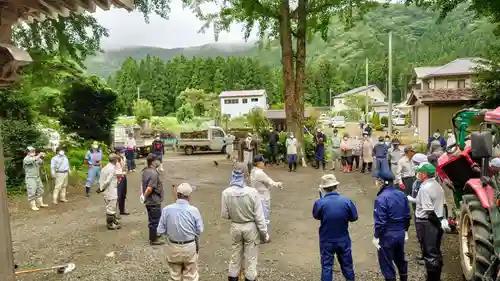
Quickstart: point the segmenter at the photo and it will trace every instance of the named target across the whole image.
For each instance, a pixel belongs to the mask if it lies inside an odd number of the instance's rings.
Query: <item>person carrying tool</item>
[[[415,153],[414,149],[410,146],[404,148],[404,156],[397,162],[395,171],[394,175],[396,180],[394,181],[395,185],[399,186],[400,189],[404,191],[405,195],[412,195],[412,190],[413,184],[415,180],[415,176],[414,165],[412,161],[412,157],[416,154]]]
[[[99,148],[98,143],[94,141],[91,149],[87,153],[85,157],[85,161],[88,166],[88,176],[85,184],[86,196],[89,197],[91,193],[91,188],[94,182],[94,181],[99,182],[100,175],[102,166],[101,162],[103,157],[102,152]]]
[[[335,254],[339,262],[343,275],[346,281],[354,281],[355,278],[351,246],[351,240],[348,229],[349,223],[357,221],[358,217],[357,208],[351,200],[339,194],[337,190],[339,183],[333,174],[327,174],[321,177],[321,182],[319,186],[319,191],[327,193],[323,197],[315,201],[312,212],[313,218],[320,221],[319,233],[321,262],[322,268],[321,281],[331,281],[333,277],[333,266]]]
[[[379,170],[377,173],[377,184],[381,187],[374,202],[374,237],[372,242],[377,249],[379,265],[382,273],[386,281],[396,281],[396,275],[395,264],[401,281],[408,281],[408,264],[405,258],[405,243],[408,238],[408,231],[411,221],[409,202],[404,193],[397,189],[393,183],[394,177],[391,171],[387,170]]]
[[[149,239],[150,245],[161,245],[165,243],[160,240],[157,234],[157,230],[162,211],[161,204],[163,202],[164,196],[163,184],[161,180],[160,174],[157,169],[157,163],[156,154],[151,153],[146,157],[147,167],[143,169],[141,177],[142,181],[142,192],[141,199],[142,197],[147,210],[148,216]]]
[[[287,157],[289,169],[289,172],[292,172],[292,167],[294,172],[296,171],[297,165],[297,156],[298,158],[297,151],[298,143],[296,138],[294,136],[293,132],[290,132],[288,137],[286,141]]]
[[[343,168],[343,172],[346,173],[350,173],[352,170],[352,150],[353,150],[351,142],[348,135],[344,133],[343,139],[340,145],[342,161]]]
[[[43,159],[45,155],[43,152],[37,154],[34,147],[29,146],[27,149],[27,154],[23,161],[23,167],[25,174],[25,182],[27,189],[28,200],[33,211],[38,211],[40,207],[49,207],[45,204],[43,202],[44,187],[40,175],[40,167],[43,163]]]
[[[108,230],[116,230],[121,229],[121,226],[116,215],[118,192],[117,194],[117,189],[118,185],[117,178],[121,174],[117,174],[116,167],[117,163],[120,161],[120,157],[114,153],[109,155],[109,161],[107,165],[103,168],[101,172],[101,176],[99,180],[99,187],[96,192],[99,193],[104,193],[105,209],[107,226]]]
[[[361,154],[362,164],[362,168],[361,173],[364,173],[367,168],[369,173],[371,173],[372,169],[373,161],[373,144],[371,139],[365,131],[363,134],[362,147]]]
[[[340,136],[338,136],[338,131],[335,127],[333,130],[333,135],[331,139],[331,146],[332,152],[331,150],[332,162],[332,166],[331,170],[335,170],[339,165],[338,165],[341,160],[341,152],[340,148],[341,140]]]
[[[163,141],[160,139],[160,135],[158,134],[155,135],[155,139],[152,143],[151,148],[151,153],[155,154],[156,155],[156,159],[159,163],[159,171],[163,172],[163,156],[165,152],[165,149]]]
[[[279,134],[271,127],[269,130],[268,136],[269,140],[269,144],[270,162],[271,164],[275,164],[278,165],[278,152]]]
[[[317,131],[313,139],[315,146],[315,148],[316,169],[320,169],[320,162],[321,162],[323,170],[325,170],[326,166],[325,157],[325,148],[324,143],[326,139],[325,135],[322,132],[320,128],[317,128]]]
[[[447,219],[444,213],[444,191],[440,184],[436,181],[434,177],[436,169],[431,163],[422,163],[415,169],[417,173],[417,177],[422,183],[416,198],[416,213],[415,211],[417,233],[421,238],[423,250],[423,256],[427,273],[427,281],[439,281],[443,264],[443,260],[440,246],[443,233],[450,230]]]
[[[262,170],[265,166],[265,158],[261,155],[256,155],[253,160],[254,167],[251,172],[250,175],[251,186],[259,192],[268,231],[269,232],[270,219],[271,205],[271,194],[269,188],[274,187],[283,190],[283,183],[274,181]]]
[[[120,151],[115,152],[120,160],[116,163],[116,169],[118,188],[117,186],[118,199],[117,197],[118,203],[118,207],[120,216],[121,215],[126,215],[124,216],[130,215],[130,213],[126,211],[125,204],[127,192],[127,181],[126,168],[125,166],[126,160],[125,158]],[[124,151],[127,152],[127,150]]]
[[[400,141],[396,138],[392,140],[392,146],[388,151],[388,160],[389,166],[393,175],[395,175],[397,168],[398,161],[403,158],[405,154],[403,150],[403,149],[400,148]]]
[[[261,199],[258,191],[246,185],[244,181],[248,179],[248,173],[247,166],[243,163],[236,163],[233,169],[229,186],[222,193],[222,207],[221,214],[222,218],[230,220],[231,224],[232,252],[228,272],[228,281],[237,281],[244,263],[245,269],[244,273],[246,281],[254,281],[257,277],[257,267],[258,245],[262,242],[267,243],[270,239],[268,232]]]
[[[386,168],[389,169],[388,164],[388,146],[384,143],[384,139],[381,135],[378,139],[378,143],[373,147],[373,151],[372,153],[375,160],[376,170],[378,171]]]
[[[166,248],[166,257],[170,273],[170,280],[199,281],[198,265],[199,249],[199,237],[204,229],[203,221],[199,209],[190,204],[191,195],[195,188],[187,183],[181,183],[177,188],[177,198],[176,202],[163,208],[156,232],[159,235],[166,235],[167,239]]]
[[[135,172],[135,160],[136,142],[133,135],[134,134],[129,134],[127,139],[125,143],[125,147],[126,151],[125,150],[125,155],[127,162],[126,161],[127,164],[128,172]]]
[[[50,167],[51,171],[51,176],[55,183],[53,192],[52,201],[53,204],[56,205],[58,204],[58,200],[65,203],[69,201],[66,198],[66,191],[68,184],[68,179],[70,171],[70,166],[69,161],[65,154],[64,150],[61,148],[56,148],[57,154],[51,159],[51,163]]]

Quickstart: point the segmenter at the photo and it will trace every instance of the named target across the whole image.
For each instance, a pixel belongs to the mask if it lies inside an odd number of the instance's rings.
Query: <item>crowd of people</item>
[[[330,142],[319,128],[314,136],[316,168],[326,170],[325,146],[328,142],[331,147],[331,169],[348,173],[358,170],[362,173],[372,172],[380,189],[374,202],[374,230],[373,245],[377,250],[380,269],[386,281],[399,280],[408,281],[408,268],[405,256],[405,246],[411,221],[410,205],[413,209],[417,237],[421,248],[420,263],[425,264],[428,281],[439,281],[443,264],[440,243],[443,233],[449,229],[443,189],[434,178],[436,171],[434,159],[442,153],[446,144],[436,132],[429,140],[428,155],[416,153],[412,147],[401,148],[399,140],[380,136],[377,143],[372,143],[371,132],[364,131],[361,138],[344,135],[340,137],[338,131],[334,129]],[[272,180],[265,172],[266,159],[255,152],[256,145],[250,134],[245,140],[242,161],[236,161],[232,144],[227,148],[228,156],[234,162],[229,185],[222,193],[222,217],[231,221],[232,252],[229,264],[228,281],[238,281],[244,266],[244,278],[248,281],[257,280],[258,244],[270,242],[271,204],[271,188],[283,189],[283,183]],[[198,267],[199,238],[204,230],[202,217],[198,209],[189,202],[196,188],[186,182],[174,187],[176,202],[161,209],[164,198],[164,188],[162,179],[164,146],[158,135],[146,160],[147,166],[141,172],[141,201],[145,206],[148,216],[149,241],[151,245],[165,245],[168,264],[172,280],[199,280]],[[339,193],[340,183],[333,173],[322,176],[319,186],[321,197],[313,205],[312,216],[320,221],[319,236],[322,271],[321,281],[331,281],[334,255],[338,257],[345,280],[354,281],[355,275],[348,226],[358,219],[356,206],[351,200]],[[127,193],[127,173],[135,171],[134,155],[135,143],[131,134],[124,150],[112,153],[106,166],[102,167],[103,153],[95,142],[85,156],[85,161],[88,166],[88,176],[85,186],[85,193],[90,197],[92,184],[97,181],[99,186],[96,192],[104,195],[106,222],[108,230],[117,230],[121,228],[120,215],[129,215],[125,208],[125,201]],[[39,168],[43,163],[44,153],[36,154],[34,147],[29,147],[24,163],[29,201],[33,210],[49,206],[43,203],[43,188]],[[54,179],[53,204],[66,201],[66,190],[70,169],[69,162],[62,149],[57,149],[57,154],[51,160],[51,175]],[[291,132],[285,141],[290,173],[297,170],[298,142]],[[271,163],[278,163],[277,152],[278,134],[270,129],[270,145]]]

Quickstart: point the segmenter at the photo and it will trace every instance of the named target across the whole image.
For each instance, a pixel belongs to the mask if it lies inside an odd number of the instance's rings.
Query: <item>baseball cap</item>
[[[391,171],[387,169],[380,169],[376,175],[376,178],[380,179],[384,181],[393,181],[394,179],[394,177]]]
[[[181,194],[185,196],[188,196],[196,189],[188,183],[181,183],[177,188],[177,193]]]
[[[411,160],[414,162],[418,163],[419,164],[423,163],[428,162],[428,159],[426,155],[421,153],[416,153],[412,158]]]
[[[407,153],[411,151],[411,152],[415,152],[414,148],[412,146],[408,146],[404,148],[404,153]]]
[[[495,158],[491,159],[491,160],[489,164],[490,167],[496,168],[500,168],[500,158]]]
[[[36,149],[34,147],[30,146],[28,146],[27,149],[27,151],[33,151]]]
[[[253,163],[265,162],[265,157],[264,159],[263,155],[256,155],[253,159]]]
[[[422,163],[414,169],[416,170],[414,171],[420,172],[424,172],[430,174],[435,174],[436,170],[436,168],[430,163],[424,163],[426,162]]]
[[[327,174],[321,177],[321,182],[319,186],[321,188],[325,188],[335,186],[339,184],[339,183],[336,178],[335,175],[331,174]]]

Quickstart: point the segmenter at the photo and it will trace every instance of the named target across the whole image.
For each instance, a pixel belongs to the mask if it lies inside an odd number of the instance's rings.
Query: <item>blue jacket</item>
[[[374,237],[378,238],[382,237],[390,232],[397,232],[394,234],[400,234],[404,235],[404,232],[407,231],[410,225],[410,211],[409,202],[404,193],[392,185],[387,185],[382,187],[380,192],[379,192],[374,204]]]
[[[441,136],[440,135],[437,139],[440,142],[441,147],[445,148],[446,146],[446,140]],[[427,146],[427,150],[429,150],[431,145],[432,141],[436,140],[436,137],[435,139],[434,136],[430,136],[428,140]]]
[[[389,149],[387,145],[386,144],[382,142],[379,142],[374,146],[373,151],[373,156],[380,159],[383,158],[381,159],[387,158],[388,150]]]
[[[349,222],[354,222],[358,220],[358,215],[356,207],[352,201],[336,192],[329,192],[322,198],[315,201],[313,208],[313,217],[316,219],[321,221],[319,232],[320,243],[327,242],[336,242],[343,241],[350,238],[349,235],[348,226]]]

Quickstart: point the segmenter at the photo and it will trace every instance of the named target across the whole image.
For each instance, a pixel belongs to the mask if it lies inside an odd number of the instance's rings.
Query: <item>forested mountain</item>
[[[390,8],[380,8],[370,12],[352,29],[346,30],[340,21],[335,21],[331,26],[326,42],[316,35],[308,44],[307,80],[306,98],[309,103],[316,105],[328,105],[329,90],[336,94],[365,84],[365,58],[368,57],[370,64],[370,84],[377,84],[385,93],[387,82],[387,50],[388,32],[393,31],[393,86],[394,100],[399,101],[404,98],[406,86],[412,77],[414,67],[441,65],[460,57],[486,57],[487,50],[498,40],[492,33],[495,26],[484,19],[476,19],[472,13],[466,11],[466,7],[461,7],[452,12],[442,23],[437,24],[438,13],[401,5],[390,5]],[[115,88],[124,95],[125,100],[135,97],[137,86],[141,85],[141,92],[154,99],[156,94],[166,96],[165,105],[157,105],[156,114],[167,114],[174,111],[175,107],[170,103],[184,88],[198,88],[217,93],[223,90],[228,90],[266,88],[272,103],[282,102],[282,81],[279,44],[272,43],[268,48],[260,49],[256,44],[239,46],[232,52],[217,53],[209,44],[199,49],[170,50],[137,48],[107,54],[106,64],[111,66],[129,56],[133,58],[126,61],[119,72],[110,80]],[[181,53],[184,57],[177,57],[166,63],[163,61]],[[149,55],[149,57],[141,61],[134,60]],[[236,58],[246,56],[255,58]]]

